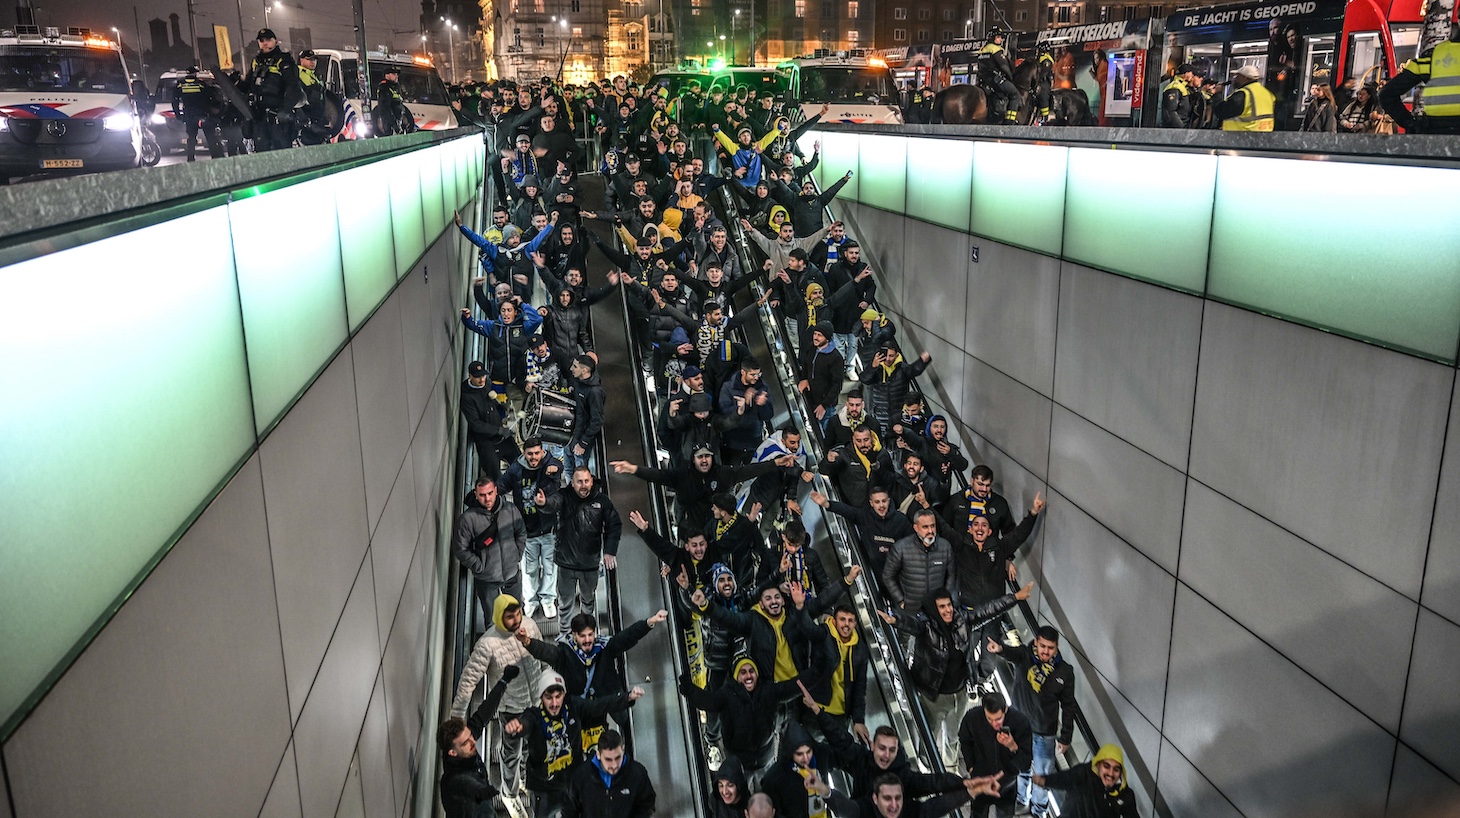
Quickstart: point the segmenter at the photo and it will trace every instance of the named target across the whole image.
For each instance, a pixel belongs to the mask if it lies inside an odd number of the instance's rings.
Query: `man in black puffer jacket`
[[[463,383],[460,395],[460,410],[467,427],[467,437],[478,453],[478,474],[495,480],[500,477],[502,453],[499,448],[503,442],[502,403],[498,399],[498,395],[488,384],[486,367],[481,361],[472,361],[468,368],[469,377]]]
[[[869,796],[872,792],[874,780],[889,772],[902,781],[906,797],[914,799],[961,789],[964,783],[958,774],[941,771],[922,773],[912,767],[902,747],[902,742],[894,729],[886,725],[879,726],[874,732],[869,746],[860,742],[832,716],[821,711],[819,706],[812,709],[836,765],[850,777],[852,783],[851,798],[858,799]]]
[[[444,721],[438,728],[437,743],[442,753],[440,788],[442,803],[447,818],[490,818],[494,816],[493,800],[499,791],[490,783],[486,766],[477,746],[487,726],[494,718],[508,684],[522,672],[516,664],[504,667],[500,678],[467,721],[454,717]]]
[[[558,566],[557,593],[559,634],[568,634],[570,621],[579,613],[595,615],[599,566],[616,569],[616,555],[622,532],[622,522],[619,514],[607,495],[598,487],[591,471],[585,466],[579,466],[571,473],[570,489],[550,496],[539,490],[533,501],[549,513],[557,513],[559,521],[553,562]]]
[[[604,423],[604,413],[606,397],[596,370],[597,362],[587,354],[577,356],[570,367],[570,373],[574,381],[575,414],[573,420],[571,437],[565,448],[565,462],[568,467],[574,469],[588,466],[590,452],[595,448]]]
[[[812,327],[810,335],[811,343],[802,346],[799,364],[800,374],[799,390],[804,394],[808,408],[825,431],[826,421],[835,410],[839,399],[846,366],[844,357],[833,343],[833,324],[828,321],[820,321]]]
[[[639,762],[626,758],[623,736],[617,730],[606,730],[599,740],[597,753],[575,770],[569,782],[566,802],[561,813],[561,818],[651,818],[655,811],[656,793],[647,771]]]

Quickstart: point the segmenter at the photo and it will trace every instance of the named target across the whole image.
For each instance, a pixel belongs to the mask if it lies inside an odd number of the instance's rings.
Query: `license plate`
[[[42,169],[62,169],[81,168],[85,166],[82,159],[49,159],[40,161]]]

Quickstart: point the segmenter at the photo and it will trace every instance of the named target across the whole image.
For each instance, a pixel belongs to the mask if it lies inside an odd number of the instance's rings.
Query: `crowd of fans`
[[[463,325],[486,337],[486,359],[470,363],[459,407],[481,471],[456,520],[453,554],[471,573],[486,628],[464,667],[448,719],[437,732],[444,763],[441,793],[448,816],[487,814],[506,797],[524,796],[535,818],[649,816],[656,794],[644,768],[624,756],[623,716],[644,691],[624,688],[610,664],[668,618],[664,610],[609,637],[598,634],[596,590],[600,573],[616,569],[624,525],[620,511],[601,487],[608,470],[660,485],[673,496],[673,523],[662,531],[636,509],[627,518],[677,589],[674,623],[690,660],[676,686],[688,705],[703,712],[715,815],[725,818],[936,817],[964,808],[1010,814],[1021,801],[1037,816],[1049,809],[1046,786],[1064,790],[1063,815],[1135,815],[1118,748],[1105,748],[1089,763],[1058,771],[1054,759],[1071,743],[1075,681],[1053,628],[1040,627],[1031,645],[1014,642],[1000,618],[1032,589],[1008,594],[1016,551],[1027,541],[1045,504],[1039,496],[1019,518],[993,487],[994,473],[970,460],[950,438],[947,418],[929,414],[914,382],[932,358],[903,351],[894,323],[877,307],[875,275],[841,222],[826,224],[825,207],[851,173],[822,193],[805,179],[820,151],[805,156],[774,99],[712,93],[699,108],[637,91],[620,78],[582,96],[547,82],[482,94],[499,196],[481,233],[457,221],[481,261],[472,293],[485,318],[463,307]],[[847,520],[883,599],[868,601],[909,641],[913,688],[936,735],[942,770],[917,773],[894,727],[866,723],[869,644],[847,595],[862,570],[828,571],[802,516],[804,500]],[[652,395],[661,457],[650,463],[600,462],[605,413],[637,411],[600,381],[589,312],[620,288]],[[793,350],[812,428],[772,427],[780,398],[738,330],[764,304],[774,312]],[[588,208],[578,174],[585,147],[571,132],[583,116],[600,139],[604,204]],[[545,406],[573,407],[569,426],[549,435]],[[599,284],[588,282],[590,247],[613,268]],[[658,577],[620,576],[625,591],[652,593]],[[992,680],[999,663],[1012,664],[1008,701]],[[820,436],[826,456],[813,463],[804,436]],[[747,239],[742,257],[730,233],[731,216]],[[830,491],[809,490],[818,473]]]

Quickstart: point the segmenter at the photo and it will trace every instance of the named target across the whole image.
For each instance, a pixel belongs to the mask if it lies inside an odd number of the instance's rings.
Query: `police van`
[[[903,124],[900,99],[893,75],[883,59],[868,56],[864,50],[833,52],[820,48],[810,56],[791,59],[780,64],[777,69],[785,79],[788,109],[799,107],[799,116],[792,116],[798,121],[820,113],[822,105],[830,105],[830,110],[820,121],[834,123]]]
[[[371,119],[365,112],[366,99],[373,96],[375,88],[383,81],[386,66],[398,69],[400,91],[417,127],[423,130],[444,130],[459,127],[445,84],[429,59],[404,53],[370,52],[367,56],[370,76],[367,88],[360,88],[358,51],[352,50],[314,49],[319,59],[315,70],[327,89],[341,95],[345,101],[345,115],[341,139],[357,139],[371,136]]]
[[[31,175],[106,171],[140,166],[142,137],[129,74],[118,45],[83,28],[58,29],[54,27],[18,26],[0,31],[0,180]]]

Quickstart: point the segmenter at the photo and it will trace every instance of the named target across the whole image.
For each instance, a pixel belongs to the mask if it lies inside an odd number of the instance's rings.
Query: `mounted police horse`
[[[953,85],[937,93],[933,105],[932,122],[946,124],[992,124],[1000,120],[999,112],[991,111],[990,99],[984,90],[974,85]],[[1051,94],[1051,115],[1047,125],[1085,126],[1093,124],[1088,97],[1081,89],[1054,89]],[[1030,59],[1021,62],[1015,69],[1013,83],[1018,91],[1019,112],[1016,122],[1028,126],[1034,114],[1033,84],[1037,69],[1037,61]]]

